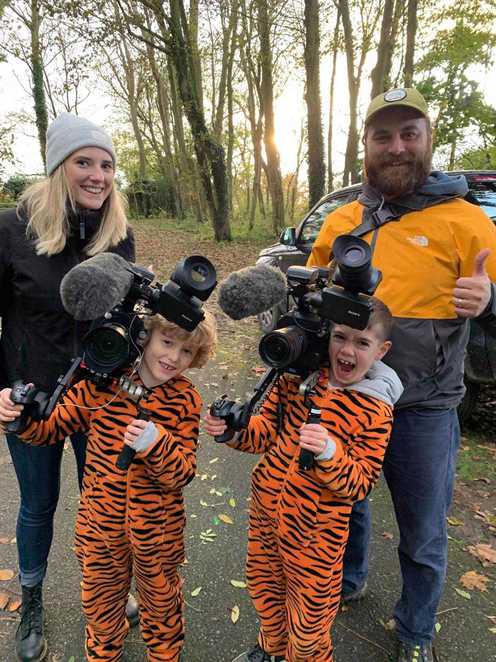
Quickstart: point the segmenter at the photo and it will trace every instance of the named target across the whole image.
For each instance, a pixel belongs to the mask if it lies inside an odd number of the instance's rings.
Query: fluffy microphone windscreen
[[[237,320],[258,314],[269,309],[281,301],[286,297],[286,280],[281,271],[273,267],[261,264],[253,267],[248,267],[232,273],[219,284],[219,306],[230,318]]]
[[[111,253],[101,253],[81,263],[70,270],[63,278],[60,287],[60,294],[64,308],[77,320],[92,320],[100,317],[120,302],[129,291],[133,278],[132,274],[127,270],[128,262],[118,255]]]

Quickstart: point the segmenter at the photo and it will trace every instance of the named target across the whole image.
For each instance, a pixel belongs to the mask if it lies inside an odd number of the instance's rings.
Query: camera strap
[[[387,223],[391,221],[396,221],[400,219],[404,212],[395,212],[391,209],[387,207],[384,207],[384,198],[379,207],[374,211],[367,214],[367,208],[364,209],[364,214],[365,218],[362,223],[349,232],[348,234],[357,237],[361,237],[373,231],[374,233],[370,244],[372,256],[373,255],[379,229]],[[330,263],[334,260],[334,256],[332,250],[331,250],[329,259]]]

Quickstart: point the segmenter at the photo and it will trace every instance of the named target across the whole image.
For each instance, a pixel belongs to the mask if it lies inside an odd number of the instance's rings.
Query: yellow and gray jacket
[[[405,388],[396,408],[420,406],[434,408],[454,407],[459,403],[464,394],[463,375],[464,354],[469,332],[468,322],[456,316],[452,299],[456,278],[472,275],[475,257],[480,250],[487,247],[493,249],[485,265],[491,281],[496,281],[496,229],[483,210],[461,199],[468,192],[465,177],[449,177],[443,173],[433,171],[425,184],[412,195],[389,205],[395,218],[377,227],[373,252],[373,265],[382,271],[383,278],[375,294],[388,305],[395,319],[392,337],[393,345],[384,360],[397,372]],[[359,199],[329,214],[314,244],[307,266],[327,265],[334,240],[338,235],[349,233],[385,204],[379,193],[366,184]],[[478,320],[495,329],[496,296],[493,284],[493,295],[489,307]],[[370,231],[362,238],[370,244],[374,233]]]

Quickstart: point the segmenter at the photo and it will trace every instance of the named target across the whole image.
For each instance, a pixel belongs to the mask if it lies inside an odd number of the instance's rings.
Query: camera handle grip
[[[29,413],[26,409],[27,404],[29,409],[29,403],[32,402],[32,395],[36,390],[33,384],[29,385],[21,381],[18,381],[14,383],[11,393],[10,398],[15,404],[24,404],[24,409],[15,420],[9,422],[5,427],[6,433],[15,434],[22,433],[26,427],[29,417]]]
[[[11,434],[19,434],[23,432],[26,427],[28,417],[22,411],[21,415],[14,420],[8,423],[5,427],[6,433]]]
[[[215,442],[220,443],[225,443],[229,441],[234,437],[235,431],[228,428],[223,434],[215,436],[214,437]]]
[[[300,451],[298,462],[300,471],[306,471],[313,468],[315,460],[315,456],[313,452],[302,448]],[[321,424],[321,411],[318,407],[312,406],[308,415],[307,419],[306,424]]]
[[[116,467],[124,471],[127,471],[133,461],[134,457],[137,451],[125,443],[116,462]],[[148,415],[146,411],[142,409],[139,409],[137,417],[136,416],[137,420],[143,420],[147,421],[150,420]]]

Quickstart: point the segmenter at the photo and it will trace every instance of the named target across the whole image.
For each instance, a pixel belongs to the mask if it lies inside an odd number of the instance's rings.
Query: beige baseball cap
[[[367,109],[365,119],[365,124],[368,124],[373,115],[385,108],[397,106],[409,107],[416,110],[425,117],[428,117],[428,109],[426,100],[418,90],[414,88],[394,88],[378,95],[372,99]]]

